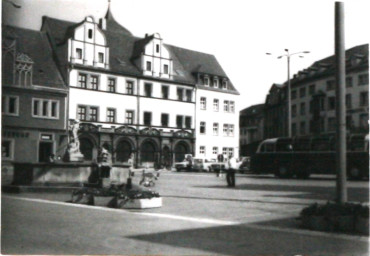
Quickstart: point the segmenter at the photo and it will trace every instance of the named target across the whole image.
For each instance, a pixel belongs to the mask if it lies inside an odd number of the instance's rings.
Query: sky
[[[297,54],[291,58],[291,77],[300,70],[308,67],[316,61],[334,54],[334,21],[335,1],[329,0],[264,0],[254,1],[232,0],[111,0],[111,10],[115,19],[136,36],[144,38],[145,34],[159,33],[165,43],[192,50],[213,54],[217,59],[236,88],[241,93],[238,110],[264,102],[272,83],[284,83],[287,79],[287,58],[277,59],[288,48],[290,52],[311,51],[300,59]],[[41,29],[41,17],[45,15],[56,18],[80,23],[87,16],[93,15],[96,22],[106,14],[108,4],[108,0],[3,0],[2,7],[2,20],[4,24],[37,30]],[[345,18],[345,48],[348,49],[355,46],[369,43],[370,1],[366,0],[349,0],[344,2]],[[15,8],[7,1],[12,1],[22,8]],[[265,55],[269,51],[274,55]]]

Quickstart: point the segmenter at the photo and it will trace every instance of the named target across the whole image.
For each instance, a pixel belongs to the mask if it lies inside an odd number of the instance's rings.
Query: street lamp
[[[291,99],[290,72],[290,57],[294,55],[301,54],[307,54],[311,52],[307,51],[302,51],[293,53],[289,53],[289,49],[285,49],[285,51],[286,53],[277,57],[279,59],[283,58],[281,57],[286,57],[287,59],[287,76],[288,80],[287,93],[287,109],[288,129],[288,137],[290,137],[292,136],[291,125]],[[266,55],[272,55],[272,53],[266,53]],[[299,57],[303,58],[305,56],[301,55]]]

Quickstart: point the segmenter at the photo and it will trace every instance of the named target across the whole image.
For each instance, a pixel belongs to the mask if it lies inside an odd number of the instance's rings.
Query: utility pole
[[[335,54],[336,68],[335,72],[336,80],[336,116],[337,124],[336,137],[337,141],[336,146],[336,158],[337,180],[337,202],[340,204],[344,204],[347,200],[346,175],[346,122],[345,115],[346,117],[345,96],[345,63],[344,16],[344,2],[335,2]]]

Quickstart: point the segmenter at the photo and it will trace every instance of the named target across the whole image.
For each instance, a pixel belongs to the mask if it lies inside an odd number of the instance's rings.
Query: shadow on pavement
[[[366,242],[346,240],[332,237],[315,236],[311,234],[301,234],[273,229],[266,227],[271,226],[271,222],[264,225],[263,223],[253,224],[245,224],[198,228],[149,234],[130,236],[129,238],[147,242],[171,246],[174,247],[189,248],[213,254],[232,255],[361,255],[365,255],[368,249],[368,245]],[[284,219],[275,221],[282,223]]]
[[[285,195],[277,194],[273,194],[263,195],[266,197],[280,197],[302,199],[325,200],[334,200],[336,195],[336,187],[305,186],[292,186],[268,184],[237,184],[234,190],[240,190],[261,191],[292,192],[292,194]],[[369,187],[365,188],[348,188],[348,200],[350,201],[369,202]],[[226,186],[218,185],[213,185],[211,186],[195,186],[197,187],[219,189],[227,189]],[[296,194],[293,193],[296,192]]]

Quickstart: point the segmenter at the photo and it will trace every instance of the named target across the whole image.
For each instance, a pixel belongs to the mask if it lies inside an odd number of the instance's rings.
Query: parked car
[[[239,172],[244,173],[249,172],[250,170],[250,157],[242,157],[240,162],[238,162],[238,168]]]
[[[217,161],[215,159],[207,160],[200,158],[192,158],[191,156],[191,160],[185,160],[181,162],[175,163],[175,167],[177,171],[196,171],[200,172],[202,171],[207,172],[211,172],[212,171],[212,167],[211,164]]]

